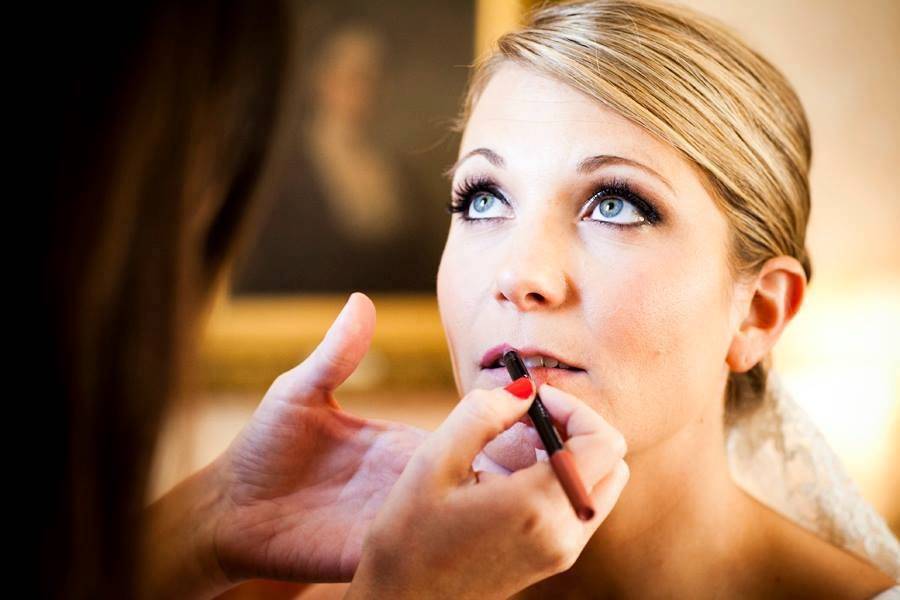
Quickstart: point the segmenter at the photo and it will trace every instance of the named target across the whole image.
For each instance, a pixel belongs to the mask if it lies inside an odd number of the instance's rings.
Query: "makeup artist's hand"
[[[363,550],[363,557],[346,598],[505,598],[538,581],[569,568],[614,505],[630,474],[624,460],[625,438],[593,410],[573,396],[545,385],[539,392],[572,454],[596,512],[590,521],[579,520],[548,463],[543,461],[508,475],[481,473],[475,479],[469,465],[484,446],[526,413],[534,390],[524,400],[502,389],[473,391],[465,397],[440,427],[418,449],[375,520]]]
[[[380,506],[426,433],[410,426],[357,418],[341,410],[331,394],[355,369],[367,351],[374,328],[375,314],[371,301],[362,294],[353,294],[318,348],[300,365],[276,378],[249,422],[225,452],[212,463],[180,485],[150,508],[151,522],[156,511],[156,545],[162,561],[181,555],[173,550],[175,541],[189,536],[200,542],[192,557],[213,584],[195,591],[204,596],[248,578],[266,578],[299,581],[348,581],[353,575],[359,561],[364,535]],[[166,517],[173,502],[197,507],[195,518],[181,522]],[[159,590],[158,597],[188,597],[191,593],[183,588]],[[156,573],[172,573],[178,570],[164,564],[157,565]]]

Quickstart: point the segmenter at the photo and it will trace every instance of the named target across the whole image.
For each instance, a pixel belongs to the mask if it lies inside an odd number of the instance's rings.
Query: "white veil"
[[[882,518],[861,495],[836,456],[809,417],[790,396],[777,374],[770,370],[765,403],[758,410],[737,420],[727,432],[726,445],[732,476],[737,484],[760,501],[833,544],[865,558],[900,582],[900,545]]]

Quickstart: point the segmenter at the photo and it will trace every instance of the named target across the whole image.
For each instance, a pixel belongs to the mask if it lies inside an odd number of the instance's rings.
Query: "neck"
[[[662,442],[626,456],[632,475],[613,510],[598,530],[573,568],[561,576],[560,584],[589,589],[594,597],[652,597],[667,589],[676,597],[682,596],[676,590],[707,589],[716,573],[726,572],[744,552],[742,544],[749,540],[745,526],[749,509],[747,496],[732,482],[725,452],[721,409],[713,406],[710,411]]]

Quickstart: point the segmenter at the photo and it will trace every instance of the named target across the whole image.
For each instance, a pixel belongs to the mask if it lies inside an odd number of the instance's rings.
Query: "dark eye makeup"
[[[662,216],[654,204],[633,188],[626,179],[615,177],[599,183],[595,188],[593,193],[589,196],[580,212],[582,220],[620,229],[629,229],[646,225],[655,226],[664,222]],[[470,223],[478,221],[495,221],[503,218],[469,218],[469,210],[474,200],[488,195],[508,206],[509,202],[503,194],[494,180],[489,177],[480,176],[465,179],[453,189],[451,200],[446,207],[450,214],[459,213],[461,220]],[[632,223],[619,223],[588,218],[599,204],[610,200],[621,200],[630,204],[643,220]]]

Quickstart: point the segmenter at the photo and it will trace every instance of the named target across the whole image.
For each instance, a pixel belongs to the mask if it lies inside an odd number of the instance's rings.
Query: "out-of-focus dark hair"
[[[39,532],[39,597],[98,598],[135,596],[140,515],[146,496],[152,455],[168,402],[176,396],[203,309],[242,240],[268,156],[280,108],[292,30],[287,7],[275,2],[157,1],[46,6],[31,70],[44,84],[31,93],[48,96],[52,110],[43,111],[38,128],[42,133],[40,162],[45,177],[34,239],[38,252],[37,321],[31,334],[40,343],[31,359],[40,369],[36,398],[28,398],[40,427],[40,454],[29,458],[37,483],[27,491]]]

